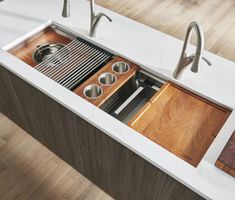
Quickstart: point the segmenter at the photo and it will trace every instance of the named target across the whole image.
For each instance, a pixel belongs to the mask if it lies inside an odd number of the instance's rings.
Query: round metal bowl
[[[93,84],[86,86],[83,91],[84,95],[88,98],[92,99],[96,99],[97,98],[103,94],[103,90],[100,86]]]
[[[37,46],[37,47],[33,54],[33,59],[38,63],[40,63],[45,60],[51,57],[52,56],[61,49],[66,46],[64,44],[52,43],[53,44],[49,44],[41,45]],[[67,48],[64,53],[63,51],[63,57],[57,56],[53,62],[56,62],[61,61],[66,58],[69,54],[69,50]]]
[[[117,78],[114,74],[107,72],[102,74],[98,77],[98,81],[102,84],[105,85],[110,85],[114,84],[117,80]]]
[[[123,74],[128,72],[130,68],[130,67],[127,63],[123,62],[117,62],[113,64],[112,67],[113,71],[119,74]]]

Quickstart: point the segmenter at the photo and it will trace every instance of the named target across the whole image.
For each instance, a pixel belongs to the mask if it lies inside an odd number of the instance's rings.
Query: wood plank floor
[[[12,122],[2,114],[0,112],[0,199],[3,200],[109,200],[113,199],[110,197],[96,186],[46,148]]]
[[[96,3],[104,7],[126,16],[139,22],[183,40],[189,23],[193,20],[198,21],[203,27],[205,34],[205,49],[206,49],[216,54],[231,60],[235,62],[235,1],[233,0],[161,0],[114,0],[110,1],[104,0],[96,0]]]
[[[45,199],[56,200],[60,199],[73,200],[77,199],[82,200],[108,200],[112,198],[110,197],[52,153],[35,140],[29,135],[0,113],[0,200],[30,200]],[[229,59],[235,61],[235,0],[229,0],[155,0],[114,0],[110,1],[102,0],[96,0],[96,3],[107,8],[133,19],[161,31],[181,39],[184,39],[186,29],[191,20],[196,20],[202,24],[205,32],[205,49]]]

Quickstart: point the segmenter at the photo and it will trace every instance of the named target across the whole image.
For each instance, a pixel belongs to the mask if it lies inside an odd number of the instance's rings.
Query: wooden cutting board
[[[225,172],[229,174],[234,177],[235,177],[235,130],[233,134],[231,137],[220,155],[217,161],[216,162],[216,166]]]
[[[231,111],[206,100],[170,82],[168,82],[162,87],[160,91],[153,96],[150,100],[130,122],[128,125],[137,131],[182,159],[194,166],[197,166],[209,147],[227,119],[231,112]]]

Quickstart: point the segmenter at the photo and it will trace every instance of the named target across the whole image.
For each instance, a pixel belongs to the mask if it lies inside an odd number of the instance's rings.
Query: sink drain
[[[59,44],[55,43],[57,44],[49,44],[41,45],[37,46],[37,47],[34,53],[33,54],[33,59],[38,63],[40,63],[48,59],[53,56],[55,56],[53,60],[50,61],[53,62],[49,64],[59,64],[66,60],[68,60],[67,59],[69,55],[70,54],[69,49],[64,49],[66,48],[64,44]],[[62,49],[63,47],[63,56],[58,55],[56,54],[58,51]]]

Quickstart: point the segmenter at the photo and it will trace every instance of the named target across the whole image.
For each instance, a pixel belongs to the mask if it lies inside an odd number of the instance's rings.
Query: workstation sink
[[[31,67],[65,87],[123,123],[174,154],[196,168],[224,124],[232,111],[214,103],[170,81],[154,75],[143,69],[139,66],[125,58],[115,55],[83,38],[78,36],[67,29],[55,23],[51,23],[32,32],[22,39],[9,45],[4,49]]]
[[[136,72],[136,75],[130,79],[105,102],[100,108],[109,114],[151,140],[174,154],[193,166],[197,167],[232,111],[207,100],[170,81],[167,81],[152,75],[147,72],[141,70]]]

